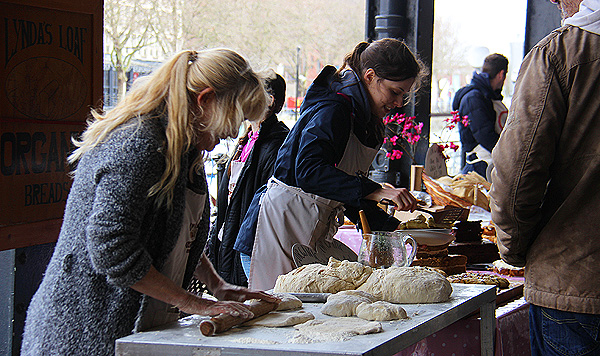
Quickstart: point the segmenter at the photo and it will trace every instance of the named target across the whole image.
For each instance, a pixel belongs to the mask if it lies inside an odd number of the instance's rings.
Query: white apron
[[[492,102],[494,110],[496,114],[495,121],[495,133],[500,134],[506,122],[508,114],[508,110],[504,104],[499,100],[493,100]],[[483,161],[487,163],[488,167],[491,167],[493,163],[492,159],[491,152],[482,146],[478,145],[471,151],[466,153],[466,157],[468,157],[473,154],[476,154],[477,158],[470,160],[467,158],[466,163],[469,164],[474,164]]]
[[[249,278],[249,287],[258,290],[268,290],[274,287],[277,277],[290,271],[295,268],[291,254],[292,246],[296,243],[307,245],[314,248],[317,241],[321,239],[332,239],[338,228],[343,222],[343,204],[339,202],[308,193],[297,187],[289,186],[272,177],[267,186],[267,190],[262,196],[258,217],[255,240],[251,260],[251,266]],[[355,175],[359,172],[366,174],[379,148],[370,148],[362,144],[354,134],[352,125],[348,142],[341,160],[336,167],[348,174]]]
[[[206,199],[206,195],[197,193],[186,187],[185,198],[185,207],[182,224],[177,242],[168,256],[160,272],[172,280],[177,285],[182,285],[191,245],[195,241],[197,232],[202,216]],[[148,303],[141,317],[140,330],[142,331],[171,322],[176,321],[179,317],[179,310],[173,306],[148,296]]]

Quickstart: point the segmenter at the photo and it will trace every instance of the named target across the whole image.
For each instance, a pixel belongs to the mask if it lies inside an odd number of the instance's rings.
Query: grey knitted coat
[[[135,120],[112,132],[107,139],[84,155],[79,162],[66,206],[62,228],[54,252],[43,279],[28,308],[21,355],[114,355],[115,340],[136,331],[136,322],[143,311],[145,296],[129,288],[142,278],[153,264],[159,271],[174,245],[179,233],[184,208],[184,191],[186,187],[205,189],[206,181],[197,176],[188,181],[188,163],[192,158],[189,153],[183,156],[182,170],[174,190],[173,208],[170,212],[164,208],[156,208],[153,199],[147,197],[147,191],[161,178],[165,165],[162,149],[165,139],[166,119],[154,116]],[[195,241],[190,254],[184,283],[188,282],[204,246],[207,237],[200,237]]]

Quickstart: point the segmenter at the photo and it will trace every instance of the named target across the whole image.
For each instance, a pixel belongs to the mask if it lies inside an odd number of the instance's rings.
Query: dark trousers
[[[567,312],[536,306],[531,303],[529,313],[531,356],[600,356],[600,315]]]
[[[485,179],[487,179],[486,174],[486,172],[488,164],[484,161],[480,161],[473,164],[467,164],[465,161],[465,165],[462,168],[460,173],[465,174],[471,171],[474,171],[480,175]],[[469,161],[474,160],[478,157],[477,156],[476,154],[473,154],[469,156]]]

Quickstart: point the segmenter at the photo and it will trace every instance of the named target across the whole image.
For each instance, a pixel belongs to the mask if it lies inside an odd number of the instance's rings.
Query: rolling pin
[[[278,305],[277,303],[272,303],[261,300],[254,300],[246,305],[253,313],[255,317],[251,318],[235,317],[228,314],[221,314],[211,318],[211,319],[202,321],[199,326],[201,333],[205,336],[211,336],[228,330],[235,326],[268,313],[276,309]]]
[[[363,210],[359,210],[359,215],[361,223],[362,231],[363,229],[363,234],[367,234],[372,233],[372,232],[368,223],[365,212]]]

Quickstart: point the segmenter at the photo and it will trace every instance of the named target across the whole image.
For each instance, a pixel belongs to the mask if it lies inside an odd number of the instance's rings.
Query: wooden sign
[[[100,103],[102,96],[102,0],[74,2],[63,0],[50,3],[42,1],[16,1],[0,2],[2,17],[0,36],[0,119],[0,250],[56,241],[66,201],[72,181],[69,175],[71,168],[67,163],[67,158],[72,149],[72,137],[77,136],[83,129],[91,107]]]

